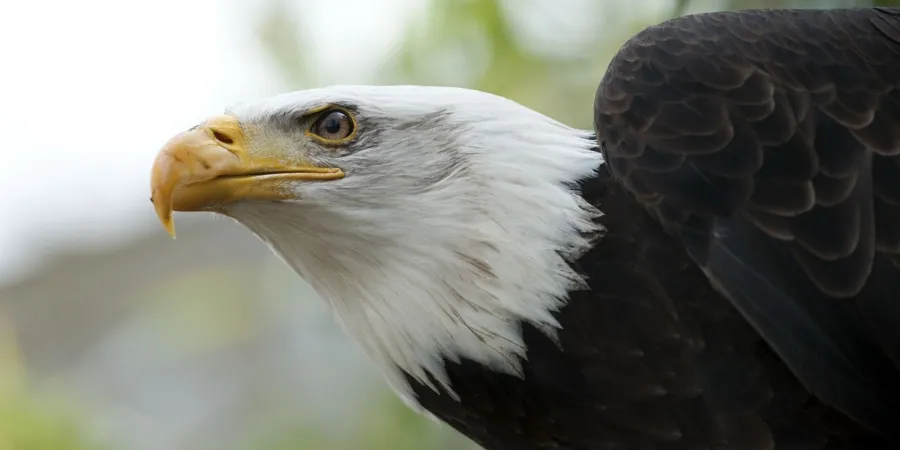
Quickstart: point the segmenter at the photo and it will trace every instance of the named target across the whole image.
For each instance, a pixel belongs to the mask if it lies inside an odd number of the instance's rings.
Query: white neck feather
[[[450,113],[460,125],[455,147],[466,166],[423,189],[394,195],[381,193],[367,203],[348,201],[346,196],[310,195],[300,203],[250,203],[238,205],[227,212],[265,241],[332,306],[341,323],[383,370],[389,383],[413,408],[418,406],[402,371],[434,389],[439,385],[455,396],[441,359],[469,358],[498,371],[520,376],[525,350],[520,323],[529,322],[553,337],[559,325],[551,314],[565,303],[568,292],[585,282],[567,263],[592,245],[591,239],[602,231],[593,220],[601,214],[572,190],[574,182],[592,176],[603,161],[585,132],[575,130],[504,99],[487,111],[466,111],[492,120],[470,120],[450,106]],[[418,154],[430,154],[420,147]]]

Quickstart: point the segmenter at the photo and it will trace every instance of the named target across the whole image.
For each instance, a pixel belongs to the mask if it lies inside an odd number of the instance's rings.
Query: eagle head
[[[442,361],[467,358],[503,372],[519,375],[526,350],[521,333],[521,323],[531,323],[552,336],[558,325],[552,313],[585,281],[568,263],[588,248],[601,229],[594,219],[601,213],[581,198],[577,182],[593,176],[603,161],[590,132],[573,129],[508,99],[478,91],[456,88],[401,86],[339,86],[288,93],[235,106],[172,138],[159,152],[151,173],[152,202],[164,226],[174,235],[172,211],[210,211],[233,218],[265,242],[327,301],[343,326],[383,370],[390,384],[409,401],[411,380],[454,395]]]

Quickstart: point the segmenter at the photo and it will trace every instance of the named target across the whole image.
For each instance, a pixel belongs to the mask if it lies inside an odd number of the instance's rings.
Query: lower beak
[[[343,178],[344,174],[340,169],[315,167],[297,155],[288,154],[284,149],[267,149],[250,151],[238,120],[230,116],[213,117],[200,126],[175,136],[161,149],[154,162],[151,175],[151,201],[160,220],[170,235],[175,236],[172,211],[187,211],[220,210],[222,206],[239,201],[275,201],[294,199],[291,181],[306,181],[333,180]]]

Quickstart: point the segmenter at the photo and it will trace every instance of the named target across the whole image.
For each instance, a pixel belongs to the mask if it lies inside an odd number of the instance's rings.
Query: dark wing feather
[[[679,238],[713,283],[757,329],[813,393],[874,429],[897,437],[896,424],[900,423],[900,150],[900,10],[875,8],[847,10],[778,10],[711,13],[678,18],[647,29],[630,39],[614,58],[598,90],[595,105],[595,126],[612,173],[653,216]]]
[[[523,336],[527,349],[522,378],[495,372],[478,362],[466,359],[443,361],[458,400],[411,380],[419,401],[427,410],[489,450],[886,450],[898,447],[815,400],[732,305],[711,287],[674,238],[641,209],[605,169],[595,177],[580,181],[579,187],[585,200],[604,209],[605,214],[597,219],[606,229],[598,243],[573,264],[587,279],[590,288],[571,291],[565,306],[555,314],[561,326],[557,342],[529,324],[523,324]]]

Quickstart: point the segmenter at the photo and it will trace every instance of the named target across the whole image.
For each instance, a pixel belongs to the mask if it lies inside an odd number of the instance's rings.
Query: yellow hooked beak
[[[160,220],[171,236],[175,237],[172,211],[215,211],[230,203],[246,200],[264,200],[271,201],[286,200],[294,198],[290,185],[292,181],[310,181],[333,180],[343,178],[344,174],[340,169],[315,167],[297,155],[292,155],[279,148],[250,149],[247,145],[241,126],[236,118],[229,116],[218,116],[210,119],[196,128],[176,135],[159,152],[153,165],[151,177],[151,201]]]

